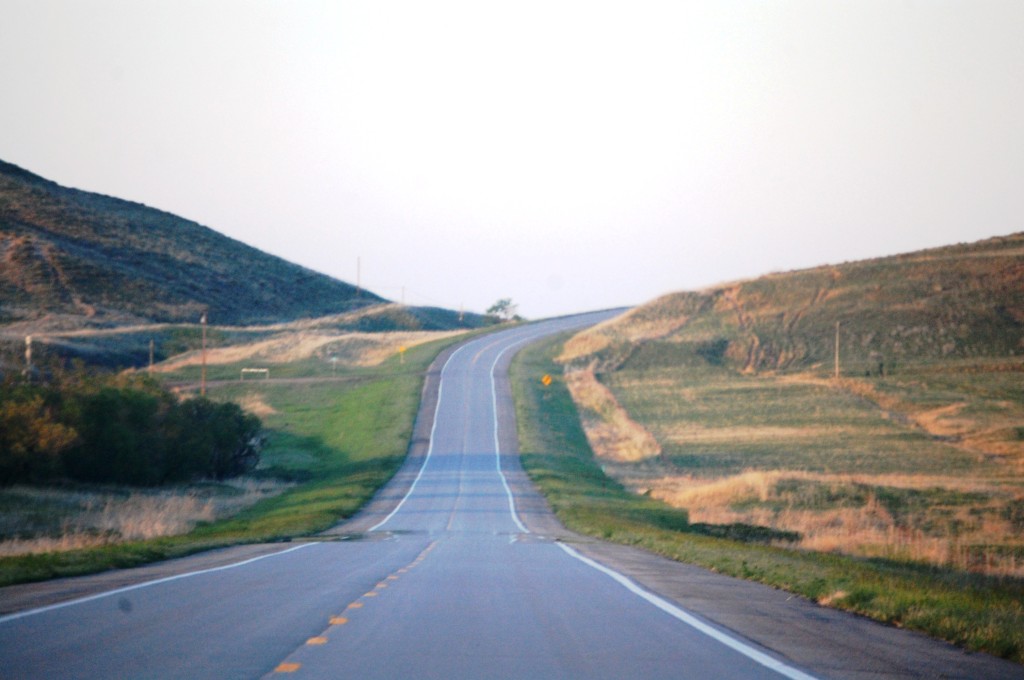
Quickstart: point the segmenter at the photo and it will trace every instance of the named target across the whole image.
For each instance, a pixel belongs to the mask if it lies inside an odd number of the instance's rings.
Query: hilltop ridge
[[[268,254],[187,219],[134,202],[65,187],[9,163],[0,161],[0,323],[31,321],[37,327],[63,330],[81,327],[103,327],[143,323],[195,322],[204,311],[219,324],[268,323],[340,313],[382,302],[382,298],[351,285]]]
[[[832,362],[838,322],[843,369],[859,374],[911,360],[943,358],[1010,357],[1024,353],[1024,232],[1002,237],[892,256],[774,274],[697,291],[668,294],[636,308],[621,317],[577,336],[566,346],[566,359],[598,358],[604,367],[654,367],[691,362],[732,367],[748,373],[770,370],[794,369]]]

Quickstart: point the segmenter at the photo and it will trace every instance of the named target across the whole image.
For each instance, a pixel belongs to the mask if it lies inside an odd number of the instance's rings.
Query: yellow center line
[[[349,609],[356,609],[364,607],[363,603],[355,602],[352,603],[351,603],[346,607]]]
[[[280,673],[292,673],[297,671],[301,667],[301,663],[292,663],[286,662],[280,664],[275,668],[275,672]]]
[[[308,639],[306,645],[323,645],[328,642],[328,638],[321,636],[317,636]]]
[[[331,625],[343,625],[348,623],[349,619],[345,617],[339,616],[331,617],[329,621]]]

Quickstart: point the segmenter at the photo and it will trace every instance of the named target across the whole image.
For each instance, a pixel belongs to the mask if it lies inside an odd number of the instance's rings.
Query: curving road
[[[332,533],[343,539],[306,543],[239,563],[190,572],[0,618],[0,677],[9,678],[525,678],[812,678],[791,659],[694,615],[609,567],[584,545],[572,547],[554,537],[563,534],[525,479],[514,451],[514,426],[504,375],[514,351],[545,335],[597,322],[603,315],[588,315],[519,327],[474,340],[444,355],[437,398],[425,402],[434,415],[418,424],[430,436],[364,513]],[[996,667],[1012,673],[1014,665]]]

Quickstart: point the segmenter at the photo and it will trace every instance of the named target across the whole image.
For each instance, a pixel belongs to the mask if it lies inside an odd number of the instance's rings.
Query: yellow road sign
[[[545,374],[541,379],[542,384],[545,386],[549,386],[552,382],[552,378],[549,374]]]

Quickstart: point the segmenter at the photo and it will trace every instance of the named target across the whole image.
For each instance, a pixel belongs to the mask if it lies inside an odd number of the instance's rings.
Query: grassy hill
[[[577,339],[570,353],[589,355],[596,352],[612,367],[653,367],[686,364],[729,366],[750,373],[768,370],[805,368],[834,361],[836,323],[840,323],[840,352],[844,374],[858,375],[896,368],[902,363],[926,359],[989,357],[1010,358],[1024,353],[1024,233],[974,243],[768,276],[699,291],[670,294],[642,306],[617,321]]]
[[[191,221],[140,204],[61,186],[0,160],[0,324],[29,321],[38,328],[106,327],[134,323],[195,322],[205,310],[211,323],[238,325],[279,321],[341,313],[382,300],[365,290],[359,295],[355,287],[262,252]]]
[[[630,488],[687,509],[694,521],[718,525],[745,524],[794,533],[799,548],[933,564],[994,575],[1024,576],[1024,233],[970,244],[786,273],[662,297],[568,340],[560,357],[593,449],[609,471]],[[838,323],[840,376],[833,375]]]
[[[439,331],[478,327],[488,322],[484,316],[442,309],[393,305],[374,294],[262,252],[191,221],[140,204],[64,187],[0,160],[0,374],[4,365],[21,366],[25,335],[35,337],[34,360],[75,357],[91,364],[113,367],[142,366],[148,362],[151,341],[156,362],[200,346],[199,318],[206,312],[210,326],[210,342],[215,345],[243,343],[312,325],[338,332]],[[297,328],[276,327],[290,322],[299,324]]]

